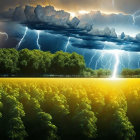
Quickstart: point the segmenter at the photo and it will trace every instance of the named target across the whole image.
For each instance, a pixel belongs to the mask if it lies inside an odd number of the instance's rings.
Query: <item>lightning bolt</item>
[[[140,57],[138,63],[138,68],[140,68]]]
[[[96,50],[95,52],[91,58],[89,63],[89,67],[90,67],[92,62],[93,62],[93,58],[96,56],[97,52]]]
[[[120,65],[123,67],[121,68],[126,68],[125,64],[123,62],[123,56],[121,54],[120,59]],[[128,62],[127,66],[129,67],[129,59]]]
[[[104,48],[105,50],[105,45],[104,45],[102,54],[101,55],[97,60],[95,65],[95,69],[97,69],[98,64],[100,61],[100,59],[102,64],[103,62],[103,60],[105,51]]]
[[[100,62],[104,69],[105,68],[110,69],[112,64],[111,64],[113,60],[114,57],[115,59],[115,63],[113,67],[112,77],[110,78],[115,79],[117,78],[117,76],[119,65],[120,63],[122,65],[120,61],[121,61],[120,58],[121,58],[120,55],[123,51],[121,50],[102,50],[102,51],[97,60],[96,61],[95,68],[96,70]],[[104,59],[107,54],[111,54],[107,61],[104,61]],[[94,57],[95,57],[96,53],[92,56],[92,57],[90,61],[89,66],[90,66],[92,62]]]
[[[133,20],[133,24],[134,26],[136,21],[135,20],[135,15],[133,13],[132,18]]]
[[[119,66],[120,64],[121,68],[125,68],[128,67],[129,69],[131,60],[130,56],[130,52],[122,50],[123,45],[121,48],[122,49],[107,50],[106,46],[104,46],[103,50],[100,51],[101,50],[93,50],[93,55],[90,60],[89,63],[89,67],[91,67],[92,62],[96,55],[95,64],[94,70],[98,69],[99,65],[102,68],[107,69],[109,69],[107,70],[112,69],[112,74],[111,79],[116,79],[117,77],[117,75],[119,71]],[[127,61],[122,61],[126,58],[123,58],[123,56],[128,56],[127,59],[128,57]],[[140,56],[138,62],[138,67],[140,67]],[[126,55],[121,55],[124,54]],[[99,55],[98,53],[99,52]]]
[[[127,52],[128,58],[128,69],[130,66],[130,56],[129,52]]]
[[[97,69],[99,63],[101,60],[101,64],[102,63],[104,55],[104,50],[103,52],[97,60],[95,65],[95,69]]]
[[[138,68],[140,68],[140,52],[137,53],[139,57],[138,58]]]
[[[112,78],[112,79],[116,79],[117,77],[118,68],[120,61],[119,57],[119,53],[117,52],[115,52],[115,57],[116,61],[114,67]]]
[[[120,54],[124,51],[120,50],[104,50],[104,53],[108,53],[113,55],[115,58],[115,63],[113,69],[113,71],[111,79],[116,79],[117,78],[118,68],[118,67],[120,63]],[[113,58],[111,58],[109,63],[111,63],[111,59]],[[111,66],[111,65],[110,64],[110,66]]]
[[[26,27],[25,30],[24,34],[20,41],[16,47],[16,49],[19,49],[26,35],[28,31],[28,27]]]
[[[135,15],[137,11],[131,15],[133,20],[133,25],[135,25],[136,20],[135,19]]]
[[[108,70],[112,68],[111,67],[112,63],[111,64],[113,56],[112,54],[110,58],[111,59],[107,59],[109,60],[107,64],[106,62],[106,66],[105,64],[104,68],[105,70],[108,66]]]
[[[8,34],[5,32],[0,32],[0,35],[5,35],[6,36],[6,40],[8,40]]]
[[[35,32],[37,32],[37,46],[40,51],[41,47],[39,43],[40,35],[41,30],[40,32],[39,30]]]
[[[109,61],[109,65],[108,69],[111,69],[111,65],[113,64],[111,64],[113,56],[114,55],[112,55]]]
[[[65,50],[63,51],[67,52],[67,49],[70,43],[71,36],[70,38],[69,36],[67,43],[65,47]]]

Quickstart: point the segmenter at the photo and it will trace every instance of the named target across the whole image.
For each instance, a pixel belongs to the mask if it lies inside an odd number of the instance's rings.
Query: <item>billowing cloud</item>
[[[116,38],[117,36],[117,35],[114,28],[110,29],[111,28],[107,27],[103,30],[101,30],[94,28],[92,29],[90,33],[94,35],[101,36],[105,36],[112,37]]]
[[[123,31],[120,36],[120,39],[124,39],[126,35],[125,34]]]
[[[136,40],[140,42],[140,33],[136,35]]]
[[[46,23],[52,25],[62,26],[76,28],[80,22],[80,20],[76,17],[75,17],[72,19],[70,19],[70,13],[66,12],[63,10],[55,10],[53,6],[49,6],[43,7],[39,5],[37,7],[27,6],[24,7],[20,6],[15,8],[15,10],[12,10],[12,13],[10,13],[11,9],[5,12],[1,13],[1,17],[2,16],[5,18],[9,18],[15,21],[24,22],[29,23],[27,22],[33,23],[31,22],[42,23]]]
[[[14,21],[26,21],[26,18],[24,12],[24,8],[20,6],[21,7],[16,7],[14,12],[12,18]]]
[[[38,22],[43,22],[55,25],[66,26],[68,25],[72,27],[80,27],[84,28],[88,31],[92,30],[92,26],[97,27],[102,27],[104,28],[108,26],[109,27],[115,27],[113,28],[119,27],[123,28],[124,27],[128,28],[130,26],[137,25],[135,26],[140,27],[140,13],[138,10],[134,15],[126,14],[121,14],[123,13],[117,14],[104,14],[99,11],[93,11],[88,14],[83,15],[76,17],[74,17],[71,21],[70,18],[70,13],[66,12],[63,10],[54,10],[56,9],[52,6],[49,6],[43,7],[40,5],[39,5],[35,7],[28,6],[22,7],[20,6],[15,8],[15,10],[11,9],[8,11],[2,14],[4,17],[10,17],[14,20],[19,21]]]
[[[66,25],[68,23],[70,16],[70,14],[62,10],[58,11],[55,10],[54,7],[51,6],[43,7],[39,5],[35,8],[35,14],[38,20],[42,22],[46,22],[47,23],[61,25]]]
[[[84,15],[83,15],[79,17],[81,21],[81,23],[91,23],[96,26],[126,26],[126,25],[128,26],[133,24],[134,22],[132,15],[120,14],[109,14],[109,15],[101,13],[100,11],[95,11],[88,14]]]
[[[77,17],[81,20],[80,21],[79,27],[84,27],[85,25],[90,23],[93,27],[94,29],[97,28],[104,29],[106,27],[115,28],[115,29],[117,33],[117,34],[121,34],[122,31],[132,36],[135,36],[138,32],[140,28],[140,17],[139,12],[137,12],[133,15],[129,14],[125,14],[121,13],[117,14],[105,14],[99,11],[93,11],[89,13],[84,15],[79,16]]]
[[[67,24],[71,25],[69,26],[72,27],[76,28],[80,22],[80,20],[76,17],[75,17]]]
[[[92,34],[101,35],[106,35],[113,37],[117,37],[116,33],[120,35],[122,31],[131,36],[137,35],[136,34],[140,28],[140,12],[139,10],[132,15],[130,14],[121,14],[123,13],[115,14],[105,14],[99,11],[93,11],[87,14],[78,16],[71,19],[70,15],[71,14],[63,10],[57,10],[52,6],[48,6],[44,7],[40,5],[36,6],[37,7],[27,6],[23,7],[23,6],[16,7],[15,10],[11,9],[7,12],[3,12],[1,15],[6,18],[10,18],[15,21],[30,23],[37,23],[33,25],[35,25],[38,23],[46,23],[49,25],[59,26],[69,28],[76,28],[84,30],[87,32],[92,32]],[[113,28],[116,30],[107,30],[106,32],[102,31],[98,31],[98,27],[99,28],[103,30],[106,27]]]
[[[24,12],[27,22],[36,22],[37,20],[37,18],[34,12],[35,8],[30,6],[26,6]]]

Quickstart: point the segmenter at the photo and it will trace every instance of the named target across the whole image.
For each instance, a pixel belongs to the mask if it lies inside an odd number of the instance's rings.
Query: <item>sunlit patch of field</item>
[[[0,83],[8,83],[17,84],[21,83],[34,84],[32,83],[39,84],[48,84],[53,86],[55,85],[56,87],[62,85],[60,86],[64,85],[68,87],[75,86],[90,86],[98,88],[104,88],[108,89],[113,88],[124,88],[122,89],[129,87],[134,87],[139,88],[140,86],[140,79],[138,78],[118,78],[114,79],[108,78],[1,78],[0,81]]]
[[[78,88],[82,89],[81,88],[91,92],[96,90],[99,91],[100,91],[101,89],[102,93],[107,92],[109,91],[111,95],[111,91],[115,92],[116,90],[116,94],[118,91],[127,92],[128,94],[128,90],[140,90],[140,79],[138,78],[119,78],[115,79],[107,78],[1,78],[0,80],[0,84],[10,85],[10,84],[14,85],[18,87],[19,85],[22,89],[22,85],[30,86],[34,84],[35,85],[38,87],[42,87],[43,89],[46,87],[55,87],[61,90],[62,87],[62,89],[67,88],[67,89],[74,88]]]

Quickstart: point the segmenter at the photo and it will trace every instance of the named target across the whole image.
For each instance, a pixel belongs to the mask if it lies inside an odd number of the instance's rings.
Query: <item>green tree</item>
[[[18,69],[19,71],[17,64],[18,66],[18,61],[19,55],[17,50],[15,49],[0,49],[0,74],[13,74],[17,73]]]
[[[97,76],[100,77],[105,75],[104,70],[103,69],[99,69],[98,71],[97,69]]]
[[[24,140],[24,137],[28,135],[27,134],[25,130],[25,126],[24,126],[23,122],[20,117],[15,117],[17,118],[11,118],[9,121],[9,125],[8,123],[9,127],[8,125],[9,129],[6,131],[8,131],[8,135],[9,139],[14,140]]]
[[[73,117],[72,120],[73,129],[71,131],[74,133],[72,134],[75,138],[76,139],[87,139],[96,138],[97,136],[97,127],[96,125],[97,119],[93,111],[91,111],[91,106],[88,104],[84,102],[81,102],[77,108]]]
[[[40,139],[44,140],[48,139],[50,140],[54,140],[58,139],[57,132],[57,128],[52,122],[52,116],[50,114],[43,112],[39,103],[35,98],[30,98],[26,103],[24,106],[25,108],[26,115],[25,122],[27,131],[29,134],[29,135],[28,139],[32,139],[36,140]]]
[[[124,140],[135,140],[135,136],[136,134],[134,130],[134,127],[128,119],[127,115],[126,117],[126,112],[122,109],[121,108],[119,109],[113,114],[114,116],[113,125],[112,123],[112,128],[114,131],[115,135],[115,139]]]
[[[57,52],[54,56],[52,60],[52,66],[51,64],[52,73],[56,74],[67,75],[77,75],[85,69],[85,62],[83,57],[75,53],[69,54],[70,53],[65,53],[61,51],[59,52]]]
[[[57,127],[53,124],[52,123],[52,116],[50,114],[43,112],[39,112],[37,115],[37,122],[36,122],[39,129],[38,128],[37,134],[38,132],[37,136],[39,133],[39,137],[38,138],[42,140],[54,140],[58,139],[57,134],[56,136],[57,131]]]
[[[44,67],[45,63],[43,66],[42,60],[43,62],[43,57],[42,53],[44,53],[38,50],[35,50],[31,51],[27,49],[22,49],[24,50],[19,51],[19,64],[20,72],[26,74],[38,74],[42,73],[42,70],[40,71],[41,68]]]
[[[4,124],[5,122],[5,126],[4,128],[6,133],[4,137],[6,137],[6,139],[17,140],[22,140],[27,136],[27,132],[26,132],[24,124],[22,120],[22,119],[25,115],[22,104],[14,97],[10,95],[8,95],[5,93],[3,93],[3,95],[2,99],[4,103],[3,114],[4,114],[3,119]]]
[[[86,66],[85,65],[85,61],[83,57],[83,56],[77,54],[77,53],[74,53],[70,54],[70,61],[67,66],[68,66],[68,69],[66,70],[69,70],[70,74],[76,75],[80,74],[83,70],[84,71]]]
[[[126,77],[129,76],[127,77],[132,76],[134,75],[134,71],[130,69],[123,69],[121,73],[122,76]]]

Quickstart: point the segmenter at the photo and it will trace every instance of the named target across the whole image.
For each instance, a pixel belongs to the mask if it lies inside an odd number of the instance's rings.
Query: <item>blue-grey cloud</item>
[[[88,13],[90,14],[83,15],[79,17],[81,22],[81,24],[80,25],[89,23],[96,27],[104,27],[108,26],[115,27],[127,27],[125,26],[129,27],[134,25],[136,20],[137,20],[135,16],[128,14],[121,14],[123,13],[115,14],[104,14],[99,11],[96,11],[92,12]]]
[[[98,30],[98,32],[85,32],[85,30],[73,29],[75,30],[62,27],[60,28],[56,26],[50,26],[52,27],[51,29],[49,25],[47,28],[44,24],[45,28],[42,29],[45,30],[46,30],[52,34],[57,35],[61,35],[67,37],[71,37],[71,44],[72,46],[77,48],[92,49],[104,50],[105,49],[107,50],[118,49],[126,51],[136,51],[140,52],[140,34],[137,34],[136,37],[132,37],[123,33],[119,36],[116,35],[115,29],[111,29],[107,27],[106,28],[102,30]],[[35,25],[33,25],[33,29],[41,30],[42,28],[42,24],[40,29],[39,26],[37,26],[38,28],[35,27]]]

